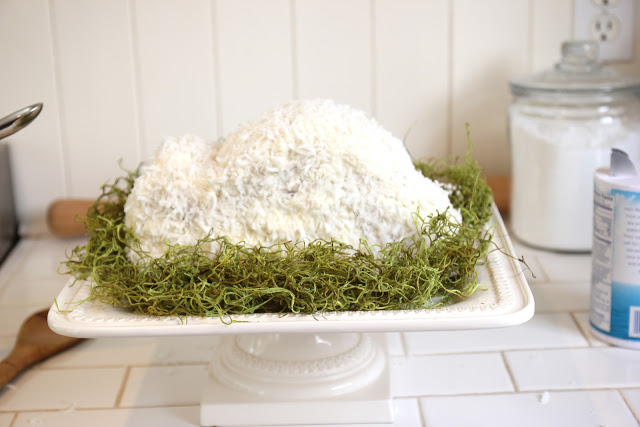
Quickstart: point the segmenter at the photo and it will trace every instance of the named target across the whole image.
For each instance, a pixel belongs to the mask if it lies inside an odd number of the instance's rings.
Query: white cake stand
[[[488,257],[488,263],[478,268],[478,281],[484,286],[467,300],[443,308],[431,309],[365,312],[334,312],[311,315],[290,315],[260,314],[235,316],[232,323],[215,318],[193,317],[179,318],[138,315],[97,302],[75,303],[89,296],[90,284],[85,282],[65,286],[49,313],[48,321],[51,328],[59,334],[85,338],[224,334],[213,356],[201,403],[201,424],[234,426],[372,423],[389,423],[393,421],[387,348],[383,332],[454,330],[478,329],[511,326],[527,322],[534,314],[533,298],[500,216],[494,206],[494,214],[489,226],[494,228],[493,242],[498,250],[493,250]]]

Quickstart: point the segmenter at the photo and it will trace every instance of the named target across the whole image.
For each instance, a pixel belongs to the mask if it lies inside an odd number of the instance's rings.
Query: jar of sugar
[[[511,232],[522,242],[540,248],[564,251],[590,251],[592,247],[593,195],[593,183],[595,170],[607,166],[612,148],[620,148],[634,159],[640,159],[640,76],[622,75],[598,61],[598,43],[590,41],[570,41],[562,44],[562,59],[551,69],[535,75],[511,80],[510,87],[514,98],[508,110],[512,186],[510,216]]]

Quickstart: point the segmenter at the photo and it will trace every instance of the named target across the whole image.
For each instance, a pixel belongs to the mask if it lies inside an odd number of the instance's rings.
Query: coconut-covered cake
[[[75,247],[66,264],[74,279],[91,282],[90,299],[147,315],[214,316],[228,323],[237,315],[261,313],[317,313],[339,311],[405,310],[440,306],[471,295],[478,287],[476,265],[485,262],[491,243],[491,230],[485,226],[492,214],[493,196],[476,161],[467,153],[462,163],[432,159],[413,161],[402,142],[362,111],[327,100],[295,101],[275,107],[220,140],[210,141],[194,136],[166,139],[152,158],[102,188],[102,193],[88,211],[85,222],[89,235],[87,245]]]
[[[295,101],[276,107],[219,141],[209,141],[193,136],[167,139],[152,158],[142,166],[125,206],[125,222],[140,240],[142,249],[154,256],[161,256],[169,245],[192,245],[208,235],[225,236],[232,242],[269,246],[284,242],[310,242],[318,239],[339,241],[357,248],[362,238],[370,244],[381,245],[401,240],[416,233],[413,212],[425,216],[448,211],[455,220],[460,220],[460,213],[452,207],[447,193],[440,184],[426,177],[416,169],[402,142],[362,111],[327,100]]]

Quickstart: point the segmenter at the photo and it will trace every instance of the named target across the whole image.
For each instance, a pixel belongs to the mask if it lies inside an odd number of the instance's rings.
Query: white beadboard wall
[[[131,170],[151,155],[165,136],[192,133],[214,140],[270,107],[293,99],[324,97],[350,104],[371,114],[405,143],[415,157],[461,155],[467,148],[465,124],[470,123],[475,155],[489,174],[508,174],[509,164],[505,109],[510,101],[508,78],[548,68],[558,60],[560,43],[571,37],[573,4],[571,0],[91,0],[0,0],[0,117],[35,102],[44,102],[44,111],[28,128],[2,141],[10,145],[18,211],[23,235],[43,233],[46,207],[60,197],[97,197],[101,184],[123,174],[118,163]],[[640,72],[640,42],[636,41],[634,62],[614,65],[627,72]]]

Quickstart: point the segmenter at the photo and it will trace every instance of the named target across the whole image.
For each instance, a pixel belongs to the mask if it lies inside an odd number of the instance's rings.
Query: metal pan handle
[[[20,130],[25,127],[38,116],[42,109],[43,105],[41,102],[22,109],[1,119],[0,120],[0,139],[4,138]]]

